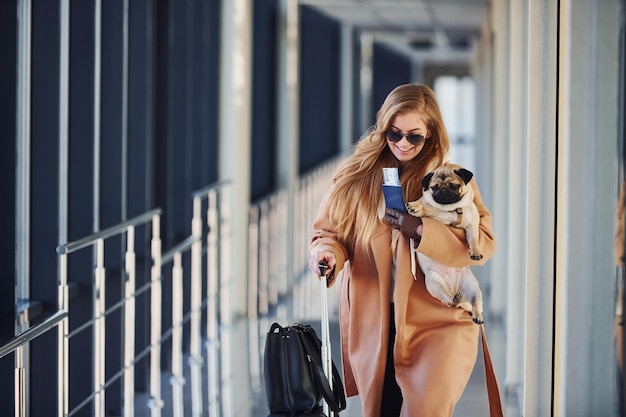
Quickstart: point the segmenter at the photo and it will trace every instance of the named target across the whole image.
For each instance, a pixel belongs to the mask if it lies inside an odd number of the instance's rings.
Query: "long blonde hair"
[[[389,93],[377,114],[376,124],[367,131],[358,141],[353,152],[338,168],[331,182],[331,188],[328,198],[328,211],[331,221],[335,224],[338,236],[352,252],[357,244],[365,253],[369,253],[369,244],[384,216],[384,201],[382,191],[382,167],[397,167],[397,161],[387,144],[385,133],[396,115],[418,112],[426,125],[429,135],[420,153],[402,168],[400,176],[405,201],[414,201],[422,195],[421,180],[427,172],[442,164],[449,148],[449,141],[435,94],[428,86],[417,84],[405,84],[397,87]]]

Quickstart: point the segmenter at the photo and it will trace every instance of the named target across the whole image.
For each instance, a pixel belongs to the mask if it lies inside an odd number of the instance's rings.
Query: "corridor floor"
[[[234,321],[231,326],[222,328],[217,363],[210,363],[208,352],[212,347],[207,345],[203,367],[203,379],[202,384],[203,396],[202,415],[210,417],[267,417],[269,413],[265,396],[263,373],[263,355],[266,333],[274,321],[286,326],[295,322],[311,324],[319,334],[319,317],[306,319],[298,318],[298,313],[288,312],[286,306],[279,306],[274,313],[261,318],[243,318]],[[485,384],[484,367],[481,348],[469,383],[455,410],[454,417],[480,417],[489,415],[488,403]],[[487,319],[485,323],[490,348],[505,408],[505,417],[518,417],[517,408],[505,398],[502,373],[504,364],[504,329],[497,319],[492,321]],[[173,411],[172,388],[169,375],[162,375],[162,396],[164,403],[161,416],[180,416],[181,407]],[[339,329],[337,320],[330,320],[332,356],[335,362],[340,367]],[[362,416],[359,397],[350,397],[347,402],[347,409],[340,413],[340,417],[358,417]],[[135,400],[135,415],[139,417],[150,416],[150,410],[146,405],[149,399],[146,394],[138,394]],[[183,416],[192,416],[192,411],[189,374],[185,376]],[[207,380],[219,381],[217,392],[218,402],[209,400]],[[185,358],[185,372],[188,373],[188,358]]]

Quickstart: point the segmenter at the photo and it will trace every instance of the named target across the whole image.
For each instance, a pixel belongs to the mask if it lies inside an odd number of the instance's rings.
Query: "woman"
[[[471,181],[480,215],[480,231],[479,244],[484,257],[478,262],[470,260],[464,232],[428,218],[420,219],[385,207],[382,191],[382,167],[398,167],[405,202],[417,200],[422,194],[421,180],[430,171],[443,163],[449,148],[449,141],[436,98],[432,90],[423,84],[400,85],[390,92],[377,114],[376,124],[359,141],[352,155],[339,167],[323,200],[314,224],[309,268],[319,274],[319,261],[328,262],[330,285],[341,271],[340,321],[344,375],[347,396],[360,394],[364,417],[414,416],[418,417],[452,416],[454,408],[467,384],[476,360],[479,326],[473,323],[470,313],[459,308],[451,308],[431,296],[425,288],[423,273],[418,270],[415,278],[411,271],[410,238],[414,239],[417,250],[442,263],[454,266],[483,264],[495,252],[495,242],[491,229],[491,215],[484,205],[475,182]]]

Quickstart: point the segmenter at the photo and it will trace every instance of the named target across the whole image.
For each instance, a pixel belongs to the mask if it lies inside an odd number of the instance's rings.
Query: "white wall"
[[[504,395],[519,394],[519,414],[526,416],[614,415],[616,406],[614,327],[616,274],[613,244],[618,183],[618,70],[619,0],[553,2],[548,0],[504,0],[493,2],[483,36],[488,35],[478,46],[475,68],[479,103],[487,108],[479,110],[477,131],[491,133],[480,146],[491,145],[488,155],[493,174],[489,186],[498,250],[490,264],[496,300],[491,308],[504,314],[507,328],[507,347]],[[483,91],[493,92],[487,99]]]
[[[615,411],[616,396],[615,377],[616,364],[613,338],[616,267],[614,257],[615,216],[618,185],[617,127],[618,121],[618,64],[619,0],[590,1],[577,0],[562,3],[560,14],[561,37],[559,62],[558,191],[557,267],[556,274],[557,287],[555,360],[557,368],[555,392],[555,415],[612,415]]]

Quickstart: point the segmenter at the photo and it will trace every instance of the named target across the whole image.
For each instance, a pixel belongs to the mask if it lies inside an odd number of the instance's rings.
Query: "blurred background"
[[[272,321],[319,320],[318,290],[306,267],[311,220],[333,169],[375,119],[375,112],[389,91],[400,83],[416,82],[430,85],[438,96],[451,141],[450,159],[472,170],[493,216],[498,252],[485,266],[474,269],[485,294],[486,326],[507,416],[624,416],[623,351],[623,203],[626,53],[624,0],[335,0],[8,0],[0,3],[0,197],[0,254],[4,273],[0,283],[0,404],[3,415],[27,416],[120,415],[265,415],[262,363],[265,334]],[[486,400],[481,358],[455,415],[485,415]],[[351,400],[346,415],[358,415],[358,399]]]

